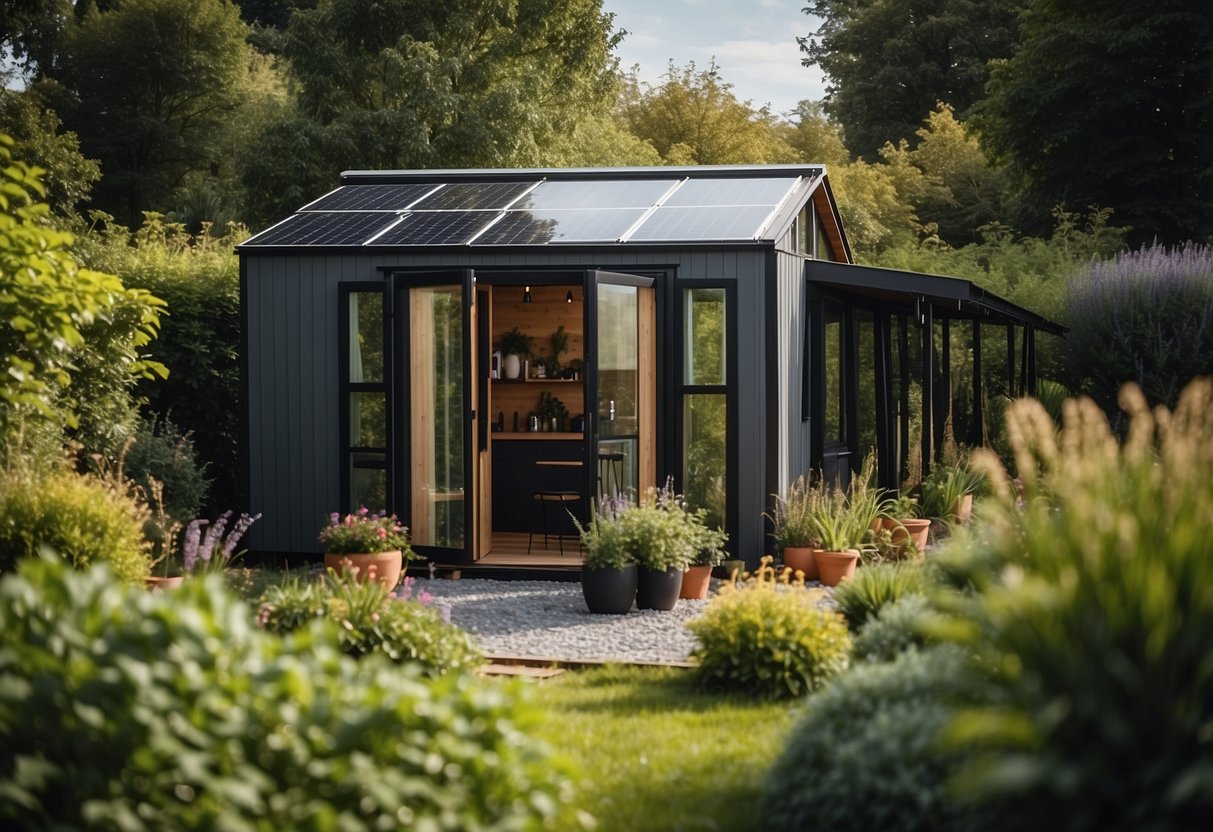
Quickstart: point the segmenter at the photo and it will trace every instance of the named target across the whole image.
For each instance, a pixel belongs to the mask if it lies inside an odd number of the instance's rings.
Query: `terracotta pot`
[[[817,580],[819,576],[819,570],[815,556],[816,549],[812,547],[789,546],[784,548],[783,553],[784,564],[793,570],[803,572],[806,580]]]
[[[677,603],[682,582],[682,569],[654,570],[641,566],[637,570],[637,583],[636,604],[637,608],[664,611],[672,610]]]
[[[884,528],[890,531],[892,544],[903,550],[911,539],[917,548],[920,558],[925,551],[928,539],[931,521],[927,519],[913,518],[894,519],[884,518]]]
[[[840,552],[817,550],[815,556],[822,584],[833,587],[845,580],[853,577],[860,555],[854,548]]]
[[[973,494],[965,494],[959,498],[950,508],[950,513],[956,523],[962,525],[966,523],[972,514],[973,498]]]
[[[679,598],[686,599],[706,599],[709,591],[712,567],[705,565],[691,565],[683,574]]]
[[[324,559],[325,569],[332,569],[339,573],[348,571],[354,573],[358,582],[364,582],[371,576],[385,585],[389,590],[395,588],[399,582],[403,571],[403,556],[401,550],[392,550],[387,552],[367,553],[342,553],[338,554],[326,553]]]
[[[173,576],[169,577],[155,576],[149,576],[145,579],[148,590],[158,590],[174,588],[181,586],[184,580],[184,576]]]
[[[581,569],[581,583],[584,599],[591,613],[620,615],[628,613],[632,607],[637,593],[637,566],[633,564],[619,569],[610,568],[602,569]]]

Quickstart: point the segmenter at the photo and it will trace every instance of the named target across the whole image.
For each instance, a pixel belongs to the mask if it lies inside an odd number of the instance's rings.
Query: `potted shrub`
[[[521,372],[521,360],[530,356],[534,348],[534,339],[515,327],[501,335],[499,346],[503,354],[502,364],[507,379],[519,379]]]
[[[330,524],[321,530],[318,539],[324,548],[326,569],[353,572],[359,581],[371,579],[378,580],[390,589],[396,586],[402,575],[405,561],[419,557],[409,546],[407,528],[400,523],[394,514],[372,513],[363,506],[357,512],[341,517],[336,511],[330,515]]]
[[[889,500],[882,517],[882,529],[888,533],[888,554],[891,559],[899,560],[919,556],[925,551],[931,523],[930,519],[921,517],[921,508],[915,499],[908,494],[900,494],[895,498]]]
[[[964,524],[971,516],[973,497],[984,483],[984,475],[970,468],[966,460],[952,464],[942,464],[936,467],[922,483],[920,489],[924,516],[937,517],[949,523]]]
[[[600,614],[626,614],[633,606],[637,590],[637,563],[627,536],[627,527],[620,521],[630,507],[624,497],[614,496],[600,500],[588,525],[583,527],[577,519],[573,518],[586,551],[581,570],[581,584],[585,601],[590,612]]]
[[[722,563],[726,553],[724,547],[727,542],[727,535],[719,529],[708,527],[704,521],[707,513],[705,509],[700,509],[695,515],[699,522],[692,527],[698,533],[698,539],[693,545],[697,553],[692,562],[683,573],[679,597],[683,599],[705,599],[708,594],[713,569]]]
[[[818,539],[822,548],[815,553],[820,581],[827,586],[836,586],[843,580],[852,576],[860,556],[858,547],[869,530],[871,521],[865,514],[853,511],[846,493],[838,488],[830,488],[814,513]]]
[[[817,536],[815,522],[815,513],[823,497],[823,488],[812,483],[806,476],[802,475],[793,482],[784,496],[772,495],[774,499],[772,511],[764,515],[772,522],[774,543],[782,554],[784,565],[795,571],[802,572],[806,580],[816,580],[819,576],[814,554],[820,543]]]

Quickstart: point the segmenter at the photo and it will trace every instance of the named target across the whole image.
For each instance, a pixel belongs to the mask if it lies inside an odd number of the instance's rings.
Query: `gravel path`
[[[622,616],[592,614],[587,611],[578,582],[508,581],[465,579],[461,580],[417,580],[413,592],[428,591],[438,603],[450,606],[452,623],[474,633],[488,656],[631,662],[687,661],[696,642],[684,624],[704,611],[710,601],[679,600],[671,612],[635,610]]]

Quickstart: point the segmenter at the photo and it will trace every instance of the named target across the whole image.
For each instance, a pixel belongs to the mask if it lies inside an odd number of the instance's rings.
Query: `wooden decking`
[[[528,535],[524,533],[494,532],[490,554],[476,561],[476,565],[487,566],[511,566],[541,568],[557,568],[580,569],[584,552],[576,538],[565,538],[563,542],[564,551],[561,555],[557,539],[550,535],[546,549],[542,534],[535,535],[528,554]]]

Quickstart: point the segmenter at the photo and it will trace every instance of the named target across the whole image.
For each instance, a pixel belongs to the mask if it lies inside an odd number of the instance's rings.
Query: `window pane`
[[[842,337],[843,332],[841,310],[827,305],[825,312],[825,349],[824,430],[823,437],[826,442],[845,442],[843,411],[844,394],[843,383],[844,383]]]
[[[685,294],[685,353],[684,380],[687,385],[726,385],[725,316],[725,290],[721,288],[688,289]]]
[[[383,382],[384,354],[383,331],[383,295],[379,292],[350,293],[349,300],[350,330],[349,353],[350,357],[349,378],[352,383]]]
[[[374,512],[383,511],[387,509],[387,477],[382,455],[358,454],[350,473],[350,507],[355,510],[364,506]],[[374,465],[377,458],[379,467],[361,467],[362,463]]]
[[[598,404],[600,435],[604,438],[615,436],[636,436],[638,429],[638,288],[630,286],[599,284],[598,290],[597,312],[599,353],[598,374]]]
[[[373,448],[383,448],[387,445],[386,434],[385,395],[381,393],[351,393],[349,407],[350,447]]]
[[[865,457],[876,445],[876,389],[875,366],[875,325],[873,315],[869,312],[856,309],[855,318],[857,346],[858,422],[857,428],[858,438],[858,451],[861,457]]]
[[[706,508],[708,512],[708,525],[724,528],[726,518],[726,458],[727,401],[725,394],[687,394],[684,398],[684,428],[683,473],[684,493],[691,509]]]

